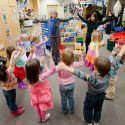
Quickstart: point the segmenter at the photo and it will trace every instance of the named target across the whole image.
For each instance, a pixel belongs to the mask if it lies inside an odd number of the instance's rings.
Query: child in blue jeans
[[[87,123],[88,125],[92,125],[93,122],[94,124],[95,125],[99,125],[99,124],[101,117],[102,108],[105,97],[105,92],[108,87],[110,78],[111,78],[112,74],[114,74],[114,70],[111,66],[111,63],[109,59],[105,57],[97,57],[95,60],[94,64],[95,68],[95,71],[90,74],[86,74],[78,69],[74,69],[70,67],[68,67],[63,63],[61,63],[59,64],[61,68],[70,72],[79,77],[79,78],[84,80],[87,81],[88,85],[88,91],[87,91],[84,103],[83,113],[84,115],[84,119]],[[125,51],[125,45],[121,50],[119,54],[117,55],[120,57],[119,59],[119,63],[121,63],[121,59],[123,60],[122,57]]]

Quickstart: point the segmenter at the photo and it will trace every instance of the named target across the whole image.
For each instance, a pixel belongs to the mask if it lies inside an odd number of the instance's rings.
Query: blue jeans
[[[13,90],[3,90],[3,93],[6,99],[6,102],[11,112],[13,112],[17,111],[16,98],[16,89],[11,89]]]
[[[74,112],[74,87],[75,89],[74,83],[72,84],[64,85],[60,85],[60,90],[61,98],[62,110],[63,112],[67,112],[68,110],[67,102],[68,100],[69,106],[69,110],[70,112]]]
[[[86,99],[85,97],[83,112],[85,121],[89,123],[92,123],[93,120],[96,124],[97,123],[100,121],[101,117],[102,107],[105,97],[105,92],[95,95],[89,94],[87,91],[86,95]]]

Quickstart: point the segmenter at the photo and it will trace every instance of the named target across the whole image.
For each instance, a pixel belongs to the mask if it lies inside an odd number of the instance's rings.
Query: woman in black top
[[[111,17],[111,13],[109,11],[108,18],[106,20],[102,21],[98,21],[98,18],[96,13],[95,12],[91,15],[90,20],[86,19],[83,18],[79,13],[77,14],[80,19],[87,24],[87,29],[86,42],[86,52],[87,54],[89,43],[90,45],[91,39],[91,35],[94,29],[95,31],[98,27],[98,26],[103,24],[109,21],[110,21]]]

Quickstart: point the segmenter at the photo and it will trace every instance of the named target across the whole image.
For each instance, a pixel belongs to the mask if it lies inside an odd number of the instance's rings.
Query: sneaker
[[[94,125],[99,125],[99,123],[95,123],[94,121]]]
[[[16,110],[18,111],[12,112],[12,115],[14,118],[24,113],[25,109],[23,108],[19,109]]]
[[[18,105],[17,108],[18,109],[20,109],[25,108],[21,105]]]
[[[51,117],[50,113],[47,113],[45,119],[42,120],[42,122],[46,122],[48,119],[49,121],[50,115]]]
[[[107,96],[106,95],[105,100],[114,100],[114,97]]]
[[[68,113],[67,109],[66,111],[63,111],[63,114],[68,114]]]
[[[87,125],[92,125],[92,123],[87,123]]]
[[[76,112],[74,110],[69,112],[70,114],[74,114]]]

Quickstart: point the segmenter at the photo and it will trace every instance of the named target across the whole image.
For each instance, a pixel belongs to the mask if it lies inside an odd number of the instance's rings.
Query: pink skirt
[[[41,111],[47,111],[49,109],[53,109],[54,106],[52,98],[52,93],[50,85],[48,80],[45,80],[42,82],[34,84],[36,85],[30,86],[30,91],[31,103],[32,107],[37,108],[39,107]]]
[[[95,51],[94,51],[90,49],[89,48],[84,62],[85,66],[89,67],[91,71],[94,71],[95,67],[94,66],[94,61],[96,57],[96,55]]]

